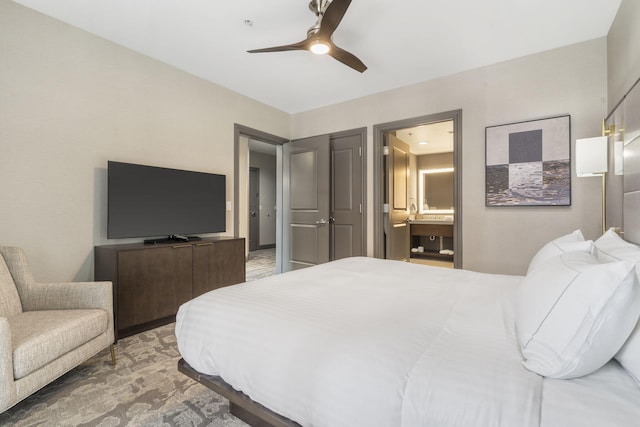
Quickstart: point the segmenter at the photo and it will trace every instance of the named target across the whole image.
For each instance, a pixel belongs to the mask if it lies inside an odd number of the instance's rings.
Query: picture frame
[[[571,206],[571,130],[570,114],[494,126],[485,127],[485,199],[487,207],[526,206]]]

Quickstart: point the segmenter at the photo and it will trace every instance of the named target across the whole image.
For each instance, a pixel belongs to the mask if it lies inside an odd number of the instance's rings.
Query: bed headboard
[[[625,240],[629,241],[633,243],[640,244],[640,83],[640,78],[623,99],[617,108],[623,108],[624,138],[623,148],[624,160],[623,193],[623,228]]]

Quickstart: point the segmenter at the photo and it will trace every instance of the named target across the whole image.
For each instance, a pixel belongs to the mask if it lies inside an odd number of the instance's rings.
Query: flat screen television
[[[197,240],[197,236],[188,236],[194,234],[224,232],[226,228],[226,179],[224,175],[108,161],[108,217],[107,237],[111,239],[161,236],[161,238],[145,240],[145,243],[155,243],[167,240]]]

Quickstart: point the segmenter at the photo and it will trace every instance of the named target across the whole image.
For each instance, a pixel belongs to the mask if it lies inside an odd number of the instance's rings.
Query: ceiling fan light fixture
[[[326,42],[322,40],[315,40],[310,44],[309,49],[312,53],[319,55],[327,54],[330,50],[330,45]]]

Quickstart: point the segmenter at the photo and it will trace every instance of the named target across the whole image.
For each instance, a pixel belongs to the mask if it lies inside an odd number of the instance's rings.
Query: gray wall
[[[610,112],[623,96],[640,77],[640,0],[623,0],[607,37],[608,79],[608,112]]]
[[[607,90],[606,37],[595,40],[505,62],[294,115],[293,120],[292,139],[368,126],[368,183],[373,181],[373,125],[448,111],[462,109],[462,143],[463,267],[479,271],[518,274],[524,273],[533,254],[546,242],[557,236],[581,228],[589,238],[596,237],[600,228],[600,217],[594,208],[600,206],[600,187],[598,179],[578,179],[572,176],[572,207],[502,208],[485,208],[484,170],[485,127],[570,113],[572,126],[572,153],[575,139],[596,135],[600,132],[601,121],[607,110]],[[368,190],[368,254],[373,255],[373,195],[371,184]]]
[[[276,156],[254,151],[250,151],[249,159],[251,167],[259,168],[260,198],[259,223],[260,230],[258,246],[275,245],[276,241]]]
[[[233,203],[234,122],[287,138],[291,120],[290,115],[67,25],[9,1],[1,0],[0,5],[0,221],[0,244],[20,246],[25,249],[37,279],[46,281],[85,280],[93,279],[93,245],[110,243],[106,238],[106,160],[114,160],[225,174],[227,178],[227,199]],[[227,235],[233,235],[233,214],[227,212]]]
[[[453,153],[436,153],[438,154],[423,155],[417,156],[417,164],[418,170],[427,169],[449,168],[453,166],[454,161],[453,157]]]

